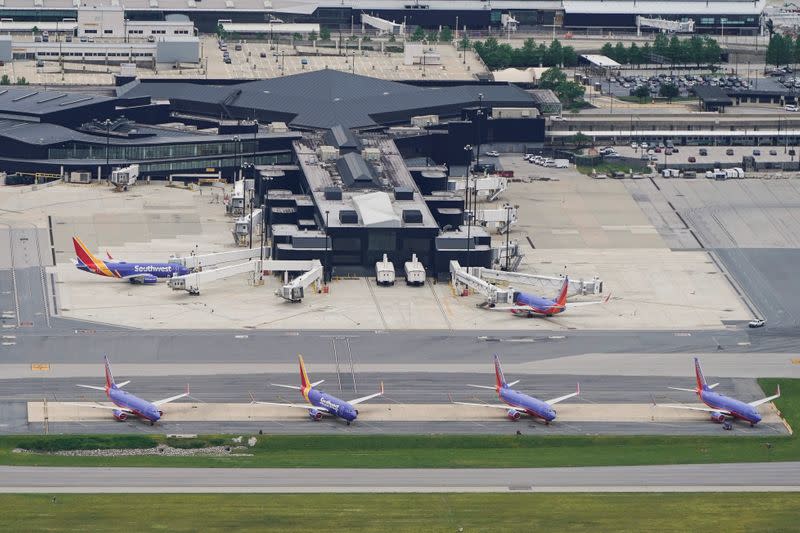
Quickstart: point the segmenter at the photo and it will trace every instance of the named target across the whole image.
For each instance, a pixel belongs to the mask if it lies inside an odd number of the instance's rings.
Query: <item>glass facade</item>
[[[239,154],[244,159],[254,151],[254,140],[243,140],[237,143],[233,141],[210,143],[169,144],[147,145],[109,145],[108,158],[116,160],[143,161],[158,159],[166,159]],[[69,142],[61,147],[48,149],[48,155],[49,159],[106,159],[106,145],[75,142]]]
[[[233,167],[240,163],[244,162],[248,163],[252,161],[252,155],[245,157],[244,161],[239,157],[232,156],[228,157],[213,159],[199,159],[185,160],[151,163],[144,163],[140,164],[140,174],[149,174],[176,171],[189,170],[201,168],[212,168]],[[291,164],[291,154],[287,154],[259,155],[256,158],[256,165],[283,164]]]

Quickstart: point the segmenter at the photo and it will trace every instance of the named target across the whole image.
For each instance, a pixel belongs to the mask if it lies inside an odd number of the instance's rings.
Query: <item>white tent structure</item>
[[[392,205],[390,197],[386,192],[374,192],[352,197],[353,204],[362,222],[365,227],[383,227],[392,228],[401,227],[401,221],[399,216],[395,211]]]

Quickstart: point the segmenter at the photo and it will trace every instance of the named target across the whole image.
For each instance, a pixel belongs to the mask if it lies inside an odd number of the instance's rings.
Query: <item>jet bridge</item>
[[[288,268],[271,268],[271,270],[282,270],[286,272],[293,271],[305,270],[306,272],[286,284],[276,291],[276,295],[288,301],[296,303],[302,301],[305,295],[305,289],[314,284],[318,289],[323,273],[323,268],[321,264],[318,260],[312,260],[310,261],[272,261],[269,263],[281,263],[304,264],[302,269],[298,267]]]
[[[249,248],[199,255],[191,255],[182,257],[176,256],[171,256],[168,263],[179,264],[194,271],[216,266],[221,264],[230,263],[237,261],[247,261],[261,257],[261,252],[260,248]],[[265,256],[270,254],[268,247],[265,251]]]
[[[666,33],[694,33],[694,20],[680,21],[670,20],[659,18],[649,18],[641,16],[636,16],[637,31],[637,35],[641,37],[641,28],[643,27],[654,28]]]
[[[262,208],[258,208],[238,218],[235,222],[232,232],[235,244],[238,246],[247,246],[251,232],[251,226],[253,235],[260,235],[263,219]]]
[[[468,269],[461,267],[458,261],[454,260],[450,262],[451,283],[456,293],[460,295],[466,294],[464,289],[470,289],[485,296],[487,303],[491,304],[504,303],[513,303],[513,289],[509,288],[501,288],[487,282],[473,273],[479,268]]]
[[[240,274],[251,272],[253,275],[253,280],[260,275],[260,260],[254,260],[237,264],[199,271],[194,272],[181,276],[173,276],[168,280],[167,285],[173,290],[183,290],[192,295],[199,295],[201,285],[227,278]]]
[[[464,191],[469,183],[469,190],[477,190],[479,196],[485,197],[486,201],[491,202],[496,201],[502,193],[506,191],[508,187],[508,178],[496,175],[474,178],[451,179],[448,183],[448,190],[455,191]]]
[[[544,292],[549,292],[557,291],[563,284],[564,278],[556,276],[546,276],[489,269],[478,267],[474,269],[478,277],[483,280],[492,280],[525,285],[535,287]],[[601,294],[603,290],[603,282],[597,276],[590,280],[570,280],[567,296],[592,294],[594,295]]]
[[[478,224],[495,231],[499,234],[505,234],[511,227],[517,223],[518,219],[518,208],[509,204],[504,204],[502,207],[494,209],[477,209],[475,219]]]

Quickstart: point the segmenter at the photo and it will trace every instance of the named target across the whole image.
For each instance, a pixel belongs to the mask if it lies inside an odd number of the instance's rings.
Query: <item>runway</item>
[[[324,493],[468,492],[737,492],[800,491],[800,462],[779,463],[762,463],[610,467],[501,469],[292,469],[102,468],[44,467],[0,467],[0,492],[9,493]]]

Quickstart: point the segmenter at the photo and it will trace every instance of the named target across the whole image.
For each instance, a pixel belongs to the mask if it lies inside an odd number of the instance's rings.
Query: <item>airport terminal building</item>
[[[328,258],[334,274],[369,273],[385,252],[399,266],[416,254],[431,274],[446,274],[453,258],[464,265],[491,266],[493,259],[490,235],[482,228],[465,225],[464,198],[449,189],[452,176],[464,176],[479,145],[517,143],[533,146],[544,142],[544,121],[530,92],[506,83],[420,84],[393,82],[332,70],[323,70],[279,78],[239,82],[121,80],[114,97],[23,88],[0,90],[0,171],[60,175],[76,172],[89,173],[97,179],[108,177],[112,169],[138,163],[141,178],[194,180],[209,174],[231,179],[240,175],[255,179],[256,204],[266,207],[275,259]]]

